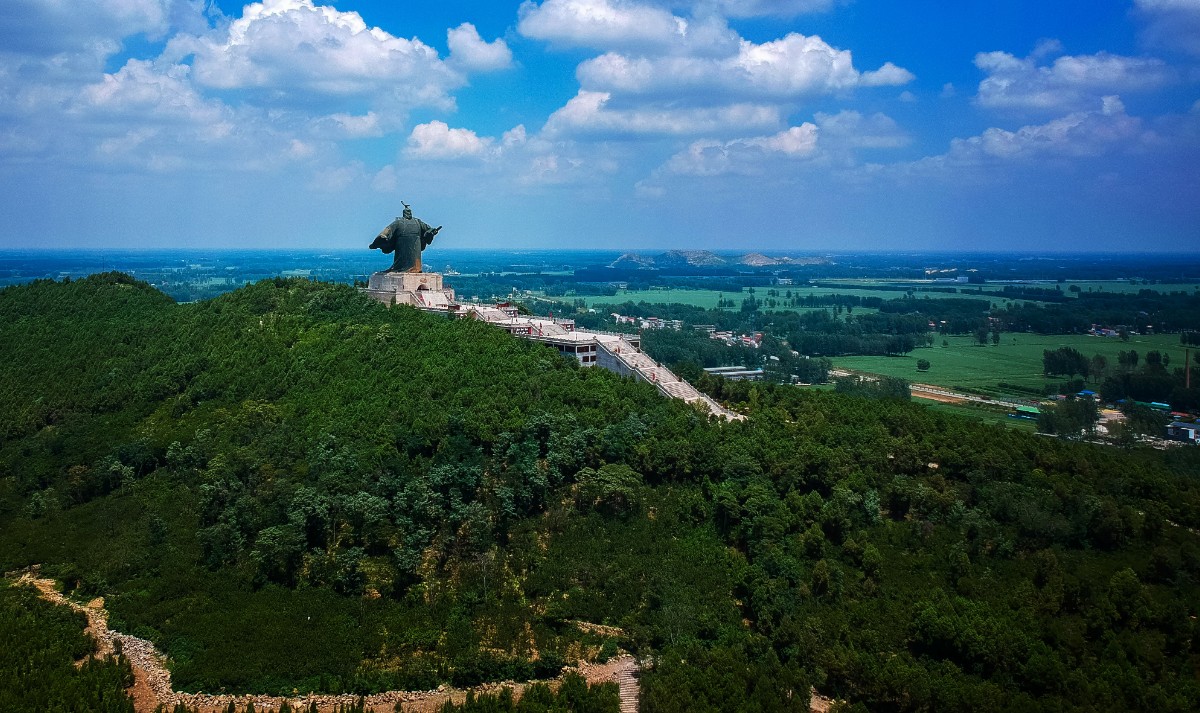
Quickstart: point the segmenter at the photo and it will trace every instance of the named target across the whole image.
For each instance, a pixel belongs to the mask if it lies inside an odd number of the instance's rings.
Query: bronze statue
[[[421,251],[430,244],[442,226],[432,228],[424,222],[413,217],[410,205],[403,203],[404,207],[403,215],[397,218],[378,235],[370,245],[370,249],[379,249],[385,254],[394,253],[393,265],[386,272],[422,273]]]

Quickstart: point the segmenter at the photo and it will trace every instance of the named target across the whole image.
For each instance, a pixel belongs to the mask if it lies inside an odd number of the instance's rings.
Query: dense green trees
[[[470,692],[462,704],[446,703],[440,710],[444,713],[619,713],[616,683],[589,685],[577,674],[572,673],[566,675],[556,691],[543,684],[533,684],[515,701],[511,689],[502,689],[499,693],[476,695]]]
[[[1043,433],[1060,435],[1069,438],[1077,438],[1094,435],[1096,425],[1099,419],[1099,406],[1093,398],[1073,397],[1052,405],[1043,405],[1038,416],[1038,430]]]
[[[800,712],[809,710],[811,684],[803,671],[795,663],[783,664],[770,645],[762,639],[753,639],[736,647],[708,650],[694,646],[673,651],[659,660],[654,674],[648,678],[643,688],[640,709],[652,713],[714,713],[721,711],[740,713]]]
[[[884,398],[906,400],[912,398],[908,383],[902,379],[883,376],[872,378],[866,378],[855,376],[838,378],[835,382],[835,389],[837,393],[860,396],[870,398]]]
[[[77,667],[76,662],[95,652],[96,642],[83,631],[87,623],[84,615],[42,600],[34,589],[0,585],[0,710],[13,713],[71,712],[76,713],[133,713],[133,701],[125,695],[125,688],[132,683],[132,672],[125,657],[89,658]]]
[[[1106,401],[1115,402],[1127,399],[1138,401],[1168,403],[1175,409],[1188,410],[1200,408],[1200,368],[1192,366],[1191,388],[1187,387],[1188,379],[1183,368],[1169,369],[1162,355],[1157,352],[1149,352],[1139,368],[1139,355],[1133,350],[1119,353],[1120,371],[1105,378],[1099,388],[1100,394]]]
[[[646,710],[797,709],[811,686],[875,710],[1194,710],[1200,703],[1195,602],[1200,601],[1200,458],[1194,450],[1107,449],[985,426],[905,402],[900,385],[878,399],[759,383],[699,380],[722,400],[751,414],[746,422],[718,424],[647,386],[587,368],[482,324],[446,320],[371,303],[347,288],[288,279],[264,281],[207,303],[178,306],[137,282],[111,275],[66,284],[45,282],[0,291],[0,568],[41,562],[70,589],[106,595],[114,625],[153,640],[172,656],[175,683],[189,689],[369,691],[551,675],[569,658],[610,649],[619,641],[577,628],[579,620],[622,628],[619,643],[659,663],[642,677]]]
[[[1080,291],[1077,298],[1059,302],[1012,301],[992,314],[1002,321],[1010,331],[1029,331],[1046,334],[1063,333],[1083,333],[1093,325],[1106,325],[1114,328],[1123,325],[1139,332],[1147,325],[1157,333],[1197,329],[1200,325],[1200,293],[1175,292],[1167,293],[1143,288],[1138,294],[1097,291]]]
[[[1061,347],[1055,350],[1045,350],[1043,354],[1043,373],[1047,376],[1072,376],[1079,375],[1086,376],[1090,369],[1090,362],[1084,355],[1077,350],[1069,347]]]

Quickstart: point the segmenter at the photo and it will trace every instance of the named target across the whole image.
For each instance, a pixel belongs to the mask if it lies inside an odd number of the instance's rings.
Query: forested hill
[[[107,274],[67,283],[41,282],[0,290],[0,565],[5,571],[37,563],[83,595],[104,594],[115,626],[152,640],[171,656],[175,683],[184,689],[370,691],[550,675],[567,659],[608,656],[619,644],[658,662],[643,678],[643,711],[801,710],[810,684],[868,710],[1194,710],[1200,707],[1200,639],[1195,634],[1200,585],[1200,471],[1195,450],[1129,452],[1046,439],[942,415],[915,405],[764,385],[734,384],[721,396],[752,413],[748,422],[719,425],[651,388],[586,368],[481,323],[443,319],[375,304],[348,287],[285,279],[264,281],[208,302],[180,305],[125,275]],[[619,639],[583,630],[575,621],[619,626]]]

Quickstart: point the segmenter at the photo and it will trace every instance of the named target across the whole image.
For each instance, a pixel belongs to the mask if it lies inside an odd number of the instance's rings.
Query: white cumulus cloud
[[[418,40],[396,37],[376,27],[368,27],[359,14],[314,4],[311,0],[268,0],[245,6],[242,16],[225,25],[199,35],[180,35],[171,39],[162,55],[165,61],[180,62],[190,57],[196,83],[215,89],[258,90],[269,94],[276,102],[291,96],[294,101],[310,101],[313,97],[390,96],[406,103],[448,107],[451,102],[447,92],[463,84],[463,77],[445,64],[434,49]]]
[[[477,156],[484,154],[494,141],[489,137],[480,137],[469,129],[449,127],[446,123],[437,120],[414,127],[408,141],[406,152],[409,157],[425,159],[453,159]]]
[[[447,36],[450,53],[449,61],[454,65],[468,71],[477,71],[481,72],[505,69],[512,65],[512,53],[503,39],[499,38],[490,43],[483,40],[474,25],[470,23],[463,23],[459,26],[448,30]]]
[[[908,145],[912,138],[890,117],[881,113],[867,115],[851,110],[845,110],[835,114],[817,113],[814,118],[821,131],[823,144],[854,149],[881,149],[898,148]]]
[[[889,61],[878,69],[862,73],[860,80],[861,85],[866,87],[885,86],[897,86],[909,83],[915,79],[914,75],[906,69],[897,66]]]
[[[346,113],[336,113],[317,121],[317,126],[331,126],[335,129],[330,134],[338,138],[362,138],[383,136],[386,132],[385,122],[381,120],[381,116],[373,111],[360,115],[354,115]]]
[[[566,134],[591,134],[612,136],[629,135],[684,135],[724,133],[741,128],[766,128],[777,126],[781,120],[780,111],[776,107],[744,103],[732,104],[715,107],[674,107],[640,106],[629,108],[617,108],[610,106],[612,94],[582,90],[563,107],[552,114],[547,121],[544,130],[550,136]]]
[[[1179,50],[1195,55],[1200,55],[1200,0],[1134,0],[1137,13],[1145,22],[1142,40],[1153,49],[1168,49]]]
[[[522,4],[519,32],[554,43],[599,49],[603,52],[580,63],[576,69],[580,92],[547,120],[544,130],[551,136],[617,136],[621,135],[736,136],[748,130],[778,130],[799,101],[813,97],[851,92],[859,88],[903,85],[915,79],[912,73],[890,61],[868,72],[855,68],[851,51],[834,47],[820,37],[791,32],[774,40],[754,41],[740,37],[728,24],[721,12],[743,16],[780,15],[826,8],[827,2],[720,2],[690,3],[647,0],[547,0]],[[671,13],[676,9],[692,10],[693,16],[684,17]]]
[[[633,95],[688,96],[698,100],[719,101],[727,97],[789,98],[847,90],[859,86],[899,85],[912,80],[913,74],[889,62],[874,72],[860,73],[854,68],[850,51],[833,48],[819,37],[791,33],[783,38],[759,44],[742,39],[736,52],[726,57],[707,57],[668,55],[652,57],[608,53],[583,62],[576,71],[583,89]]]
[[[188,81],[189,69],[186,65],[172,65],[159,72],[151,62],[144,60],[131,60],[117,72],[105,75],[100,82],[86,86],[70,109],[71,113],[79,114],[134,117],[161,122],[168,119],[198,124],[217,124],[225,114],[225,108],[220,102],[204,99]]]
[[[327,150],[325,142],[307,143],[296,136],[297,129],[303,130],[302,122],[289,122],[278,116],[272,121],[250,108],[236,109],[199,91],[190,80],[191,68],[186,65],[164,65],[147,60],[130,59],[121,69],[83,87],[66,105],[47,149],[60,160],[85,159],[93,154],[101,162],[120,165],[130,169],[147,168],[156,171],[175,171],[184,168],[198,173],[213,170],[259,171],[310,158]]]
[[[502,145],[506,147],[512,147],[524,145],[528,141],[526,130],[524,125],[519,125],[504,133],[502,137]]]
[[[688,23],[665,9],[627,0],[545,0],[540,4],[528,0],[520,5],[518,29],[525,36],[558,44],[599,48],[647,45],[666,45],[676,42],[685,35]]]
[[[173,13],[195,8],[196,3],[178,2],[174,0],[89,0],[85,2],[64,2],[60,0],[6,0],[4,9],[0,14],[0,39],[5,50],[49,53],[78,50],[81,46],[102,39],[110,41],[140,35],[156,38],[168,31]]]
[[[1040,110],[1057,112],[1080,109],[1093,104],[1100,96],[1117,92],[1151,91],[1160,88],[1171,79],[1171,71],[1160,59],[1119,56],[1103,52],[1092,55],[1062,56],[1047,65],[1038,64],[1039,54],[1022,59],[1005,52],[987,52],[976,55],[975,63],[987,76],[980,82],[976,102],[981,106],[994,109]]]
[[[1081,158],[1097,156],[1110,152],[1134,148],[1145,139],[1141,120],[1128,115],[1122,102],[1115,96],[1107,96],[1098,102],[1099,108],[1089,111],[1075,112],[1042,124],[1027,125],[1015,130],[989,128],[979,135],[952,141],[949,152],[942,156],[922,160],[922,163],[936,165],[971,165],[999,161],[1030,161],[1061,158]]]
[[[810,157],[817,152],[818,129],[813,123],[805,123],[773,135],[738,139],[726,142],[707,140],[693,142],[684,150],[671,157],[660,171],[670,174],[694,176],[715,176],[729,174],[758,175],[764,171],[766,163],[782,158],[795,159]]]
[[[60,0],[9,0],[0,11],[0,115],[36,117],[39,124],[51,123],[54,117],[38,116],[41,112],[54,114],[71,101],[81,87],[95,81],[103,74],[109,59],[121,51],[127,39],[138,36],[155,40],[174,30],[207,27],[203,0],[93,0],[89,2],[71,3]]]

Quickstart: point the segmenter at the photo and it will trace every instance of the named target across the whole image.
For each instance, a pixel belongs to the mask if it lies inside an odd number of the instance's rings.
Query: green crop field
[[[600,303],[617,304],[628,302],[645,302],[653,304],[683,304],[710,309],[717,308],[719,299],[723,297],[735,301],[735,309],[740,308],[742,300],[749,296],[744,289],[740,292],[692,289],[674,289],[662,288],[643,290],[618,290],[617,296],[604,296],[588,297],[589,306]],[[756,289],[756,296],[765,296],[765,287],[760,294]]]
[[[587,296],[588,306],[621,304],[619,302],[648,302],[653,305],[691,305],[713,311],[721,297],[733,301],[732,310],[740,310],[743,301],[751,294],[744,287],[738,290],[724,289],[681,289],[659,288],[618,290],[616,296]],[[905,293],[900,290],[892,292],[870,289],[829,289],[802,287],[755,287],[754,297],[760,300],[768,300],[767,289],[779,290],[778,300],[785,300],[788,289],[795,296],[841,294],[863,296],[880,296],[884,299],[901,298]],[[773,309],[777,311],[809,312],[813,310],[823,310],[827,307],[786,307],[781,305]],[[854,312],[878,312],[872,308],[854,307]],[[771,307],[761,306],[761,310],[772,311]]]
[[[915,296],[933,299],[958,297],[989,299],[997,306],[1010,302],[1023,302],[1029,300],[1014,300],[993,295],[977,295],[967,291],[982,287],[986,291],[1001,291],[1005,285],[1000,283],[977,285],[931,283],[927,281],[913,281],[909,283],[891,280],[841,280],[824,282],[834,287],[811,287],[804,285],[754,288],[756,298],[766,299],[768,289],[775,289],[782,296],[832,295],[836,294],[868,298],[897,299],[907,296],[910,292]],[[745,286],[738,291],[657,287],[643,290],[619,290],[616,296],[586,297],[590,306],[595,303],[646,302],[653,304],[678,303],[716,309],[720,297],[735,300],[735,309],[740,308],[741,301],[749,295]],[[1121,293],[1135,293],[1144,289],[1165,293],[1182,291],[1189,292],[1200,289],[1200,285],[1189,283],[1132,284],[1127,281],[1073,281],[1060,284],[1051,282],[1031,283],[1029,287],[1054,289],[1057,285],[1070,297],[1072,286],[1078,286],[1081,292],[1102,291]],[[958,293],[927,292],[920,289],[930,287],[959,289]],[[889,286],[893,289],[878,289]]]
[[[745,287],[739,291],[723,290],[678,289],[657,288],[645,290],[620,290],[616,296],[602,296],[580,297],[587,300],[589,308],[599,304],[619,304],[627,302],[657,304],[681,304],[710,309],[716,309],[720,299],[732,300],[734,305],[725,309],[735,311],[740,310],[742,303],[750,294]],[[859,294],[863,296],[882,296],[886,298],[903,296],[902,291],[895,294],[861,290],[793,289],[792,295]],[[778,290],[780,297],[776,298],[782,303],[789,287],[756,287],[754,296],[762,302],[768,299],[767,289]],[[781,304],[773,309],[765,305],[759,305],[762,311],[790,311],[803,312],[828,308],[824,307],[788,307]],[[874,309],[855,307],[853,313],[867,313],[878,311]]]
[[[1135,350],[1142,356],[1149,351],[1157,350],[1170,357],[1170,369],[1184,364],[1184,351],[1177,335],[1132,336],[1127,343],[1118,339],[1076,335],[1038,335],[1022,333],[1003,333],[999,345],[978,346],[970,336],[936,337],[933,347],[916,349],[907,356],[893,357],[858,356],[834,358],[834,367],[898,377],[953,389],[966,389],[990,393],[1018,395],[1000,388],[997,384],[1006,383],[1038,389],[1048,382],[1060,383],[1062,378],[1047,379],[1042,373],[1042,352],[1065,346],[1075,348],[1089,358],[1096,353],[1106,356],[1111,370],[1117,367],[1117,353],[1124,350]],[[916,367],[917,359],[927,359],[931,366],[927,372],[919,372]]]

